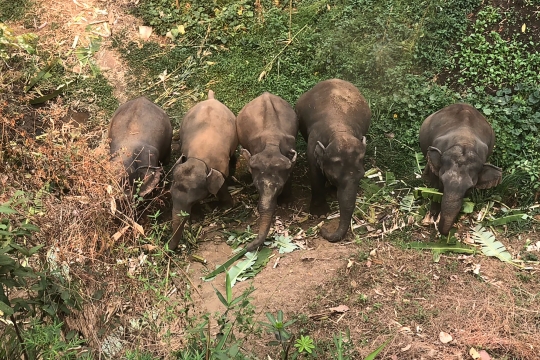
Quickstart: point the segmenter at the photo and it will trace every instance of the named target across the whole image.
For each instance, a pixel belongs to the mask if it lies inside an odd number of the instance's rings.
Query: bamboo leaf
[[[418,198],[420,197],[425,198],[431,199],[433,201],[437,202],[441,202],[443,194],[436,189],[435,188],[417,187],[414,191],[415,197]]]
[[[58,59],[53,59],[49,64],[38,73],[35,77],[31,79],[28,85],[24,88],[24,92],[27,92],[49,72],[58,61]]]
[[[219,274],[225,271],[229,267],[236,261],[244,255],[247,251],[246,249],[242,249],[242,250],[233,256],[223,264],[219,266],[213,271],[202,279],[205,281],[209,281],[216,277]]]
[[[227,272],[230,277],[230,282],[232,288],[237,281],[245,280],[240,277],[240,276],[251,268],[255,262],[257,258],[255,253],[246,253],[247,259],[242,261],[235,265]]]
[[[501,242],[496,240],[494,234],[490,231],[486,230],[482,225],[477,225],[473,231],[473,239],[481,245],[481,249],[485,256],[496,257],[505,262],[512,262],[512,258],[511,254],[507,251],[505,247]]]
[[[4,205],[0,205],[0,213],[7,214],[12,214],[17,213],[17,211],[12,209],[8,206]]]
[[[509,215],[490,221],[489,224],[491,226],[498,226],[507,224],[511,222],[514,222],[522,220],[526,220],[529,216],[527,214],[519,213],[520,214],[515,214]]]

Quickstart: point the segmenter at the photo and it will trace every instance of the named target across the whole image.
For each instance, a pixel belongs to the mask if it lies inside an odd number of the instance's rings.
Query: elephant
[[[371,111],[367,102],[358,89],[352,83],[338,79],[331,79],[320,82],[300,97],[295,107],[299,120],[301,134],[307,142],[307,156],[312,193],[310,207],[310,214],[321,216],[329,213],[330,209],[326,201],[325,190],[325,184],[326,180],[337,187],[337,196],[340,213],[340,221],[337,230],[333,233],[325,228],[321,229],[321,236],[331,242],[336,242],[342,239],[348,231],[355,206],[356,196],[359,182],[365,173],[363,164],[366,148],[366,136],[371,120]]]
[[[419,140],[422,151],[427,162],[423,175],[424,180],[444,193],[440,204],[432,201],[430,213],[434,217],[440,214],[438,229],[442,235],[447,235],[457,219],[462,206],[464,196],[471,188],[484,189],[493,187],[501,183],[502,173],[501,169],[486,162],[493,150],[495,142],[495,134],[491,126],[483,115],[472,106],[464,103],[450,105],[428,116],[420,127]]]
[[[169,163],[171,151],[172,133],[172,126],[169,118],[163,110],[145,97],[140,97],[125,103],[118,108],[111,119],[108,134],[110,148],[111,160],[122,164],[127,174],[123,180],[133,186],[134,182],[142,180],[139,195],[144,196],[153,190],[159,181],[163,171],[161,166]]]
[[[278,96],[266,92],[247,104],[240,112],[237,117],[237,131],[239,143],[242,147],[241,155],[247,160],[254,184],[259,194],[259,201],[258,208],[260,216],[258,237],[247,246],[247,251],[255,251],[262,245],[269,231],[277,202],[289,202],[291,197],[291,173],[297,157],[297,153],[295,149],[296,141],[299,125],[295,110],[284,100]]]
[[[182,154],[176,162],[173,168],[173,181],[171,187],[172,203],[173,201],[172,220],[173,235],[168,248],[175,251],[183,237],[183,229],[187,216],[183,220],[181,215],[190,214],[193,205],[206,197],[210,194],[217,195],[221,205],[229,207],[233,205],[233,200],[227,188],[226,178],[234,173],[236,158],[234,154],[238,145],[238,139],[236,131],[236,117],[228,108],[214,97],[214,93],[211,89],[208,94],[208,99],[195,105],[187,112],[182,121],[180,131],[180,148]]]

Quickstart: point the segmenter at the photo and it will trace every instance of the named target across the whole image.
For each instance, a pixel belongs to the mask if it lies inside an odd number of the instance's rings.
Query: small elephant
[[[493,150],[495,139],[494,131],[483,115],[471,105],[461,103],[447,106],[426,118],[420,129],[419,140],[422,151],[427,161],[423,176],[426,181],[443,192],[442,203],[431,202],[431,214],[435,217],[441,212],[438,227],[440,234],[447,235],[458,216],[462,206],[464,196],[471,188],[486,189],[496,186],[501,182],[502,170],[486,162]]]
[[[237,116],[237,130],[239,142],[242,147],[241,155],[248,161],[249,169],[252,175],[254,184],[259,194],[259,201],[258,208],[260,216],[258,237],[246,247],[248,251],[255,251],[264,242],[270,228],[278,197],[280,202],[287,202],[291,196],[291,173],[297,157],[295,147],[299,124],[295,111],[286,101],[275,95],[266,92],[246,105]]]
[[[170,119],[163,110],[145,97],[139,97],[120,106],[113,115],[109,126],[108,137],[110,141],[110,152],[113,161],[121,162],[127,173],[127,180],[132,187],[136,180],[142,180],[139,195],[144,196],[153,190],[159,181],[162,173],[160,163],[164,165],[168,164],[171,152],[172,130]]]
[[[236,131],[236,119],[233,113],[223,104],[214,98],[214,93],[210,90],[208,94],[208,99],[197,104],[189,110],[182,120],[180,131],[180,141],[182,154],[175,164],[173,171],[173,182],[171,188],[171,192],[173,204],[172,219],[173,236],[168,249],[175,250],[182,239],[184,225],[186,220],[181,218],[182,212],[190,214],[193,205],[211,194],[217,195],[219,202],[225,206],[232,206],[233,202],[225,181],[229,174],[233,175],[236,159],[234,153],[238,145],[238,139]]]
[[[317,84],[310,90],[301,96],[296,105],[296,111],[299,118],[301,134],[307,142],[307,157],[309,166],[312,196],[310,207],[310,213],[318,216],[328,214],[330,210],[325,197],[325,181],[327,180],[337,187],[337,197],[339,205],[340,217],[339,227],[333,234],[325,228],[321,229],[321,236],[331,242],[336,242],[343,238],[348,231],[355,206],[356,197],[359,181],[364,175],[364,169],[363,162],[366,149],[366,135],[371,121],[371,111],[365,99],[354,85],[346,81],[337,79],[330,79]]]

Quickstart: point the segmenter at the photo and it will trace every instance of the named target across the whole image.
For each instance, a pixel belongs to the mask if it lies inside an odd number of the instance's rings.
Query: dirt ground
[[[283,310],[287,319],[299,318],[293,328],[302,331],[327,344],[331,343],[332,335],[349,330],[351,339],[361,359],[387,340],[392,339],[379,358],[386,359],[472,359],[470,348],[485,349],[493,359],[538,359],[540,351],[540,285],[537,262],[529,263],[531,269],[523,270],[498,260],[480,255],[471,256],[443,255],[436,264],[430,252],[406,249],[404,244],[412,240],[430,241],[434,239],[434,227],[413,225],[393,232],[369,232],[356,241],[351,234],[342,243],[332,244],[317,236],[307,238],[305,248],[286,254],[274,253],[267,266],[254,279],[239,283],[232,289],[236,296],[252,284],[256,289],[252,296],[258,320],[265,320],[264,312]],[[141,21],[125,13],[130,1],[109,1],[41,0],[40,24],[61,23],[59,30],[53,31],[44,26],[41,31],[51,40],[71,44],[76,36],[84,43],[89,22],[105,20],[109,26],[93,29],[105,37],[104,45],[95,56],[97,63],[115,89],[114,95],[121,103],[134,96],[136,90],[128,88],[125,66],[107,41],[110,32],[127,29],[127,36],[139,41],[138,30]],[[147,313],[145,307],[152,307],[136,279],[122,274],[123,268],[115,268],[114,257],[105,260],[92,257],[93,263],[88,271],[88,278],[80,278],[89,285],[86,291],[89,298],[99,287],[99,282],[108,282],[107,296],[68,319],[67,324],[98,345],[103,343],[94,332],[98,324],[108,324],[109,333]],[[200,278],[232,256],[232,249],[225,241],[226,236],[218,231],[210,231],[201,237],[195,253],[206,260],[206,264],[191,260],[187,265],[173,258],[171,271],[178,270],[185,274],[184,280],[171,286],[176,293],[177,304],[183,304],[185,299],[183,286],[192,285],[191,296],[195,304],[188,313],[219,312],[225,310],[215,294],[214,287],[223,292],[225,282],[223,273],[210,282],[204,282]],[[287,209],[279,208],[277,214],[282,222],[289,224],[307,216],[309,192],[305,163],[301,162],[295,172],[295,202]],[[540,237],[534,228],[527,233],[498,230],[497,237],[515,257],[523,256],[526,245],[540,241]],[[170,322],[167,329],[174,334],[167,342],[163,340],[165,331],[158,329],[147,349],[154,350],[161,347],[180,349],[184,342],[184,320]],[[236,196],[237,202],[253,209],[256,205],[254,188],[249,185],[249,175],[241,161],[237,173],[240,184],[248,185]],[[250,346],[260,357],[277,359],[278,349],[266,345],[271,336],[267,335],[260,339],[254,338]],[[256,217],[253,213],[244,221],[239,221],[228,228],[243,229],[249,224],[256,228]],[[298,225],[305,230],[318,224],[322,220],[310,218]],[[72,104],[59,104],[56,110],[68,117]],[[134,259],[143,255],[139,245],[129,247]],[[349,310],[340,313],[329,309],[345,304]],[[441,332],[450,334],[452,341],[442,343]],[[137,335],[122,333],[124,341],[130,342]],[[336,226],[339,219],[333,219],[323,226]],[[166,194],[162,201],[166,212],[168,202]],[[152,325],[160,326],[160,320],[153,319]],[[101,118],[103,132],[107,119]],[[467,228],[463,225],[460,231],[466,234]],[[90,113],[90,118],[103,115]],[[212,332],[218,331],[214,322]],[[531,254],[538,256],[538,249]]]

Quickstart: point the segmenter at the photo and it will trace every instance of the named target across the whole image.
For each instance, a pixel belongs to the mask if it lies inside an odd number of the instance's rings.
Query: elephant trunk
[[[172,221],[172,225],[173,235],[170,241],[168,246],[170,250],[175,250],[183,239],[183,230],[186,222],[189,216],[181,217],[182,210],[173,207],[172,215],[173,215]]]
[[[260,214],[258,235],[256,239],[250,243],[247,247],[247,251],[256,251],[264,242],[267,236],[272,223],[273,216],[276,208],[277,198],[274,190],[273,194],[266,195],[264,191],[259,202],[258,209]]]
[[[448,235],[449,232],[454,223],[457,219],[462,206],[464,194],[449,192],[445,191],[443,195],[441,203],[441,208],[440,217],[438,225],[439,232],[443,235]]]
[[[355,207],[357,187],[358,181],[352,181],[344,187],[338,186],[337,196],[339,205],[340,215],[340,220],[339,225],[336,231],[332,233],[325,229],[321,229],[321,233],[322,237],[331,242],[336,242],[342,239],[346,234],[349,228],[351,220]]]

